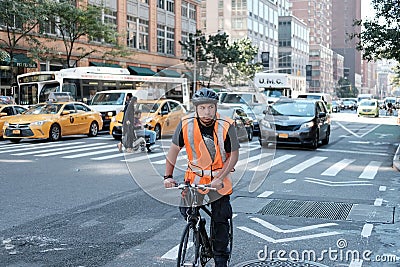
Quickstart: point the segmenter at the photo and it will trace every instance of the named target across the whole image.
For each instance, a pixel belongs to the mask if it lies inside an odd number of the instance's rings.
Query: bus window
[[[18,103],[22,105],[28,105],[37,104],[37,95],[38,91],[37,86],[36,84],[32,84],[30,85],[25,85],[21,86],[19,94],[20,94]]]
[[[60,85],[57,83],[53,83],[55,84],[45,84],[42,89],[39,95],[39,102],[46,102],[48,99],[51,92],[60,92]]]

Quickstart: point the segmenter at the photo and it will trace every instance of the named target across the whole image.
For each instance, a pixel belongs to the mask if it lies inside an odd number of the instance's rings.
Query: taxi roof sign
[[[73,99],[69,92],[52,92],[49,94],[48,101],[53,102],[64,102],[73,101]]]

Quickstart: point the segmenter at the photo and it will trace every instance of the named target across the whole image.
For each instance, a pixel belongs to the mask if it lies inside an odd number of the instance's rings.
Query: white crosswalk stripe
[[[144,160],[151,161],[152,164],[160,165],[164,164],[168,146],[164,145],[151,153],[142,152],[132,153],[119,153],[115,142],[107,142],[107,138],[98,138],[100,142],[92,143],[84,141],[70,141],[50,142],[30,143],[8,144],[0,148],[0,154],[9,154],[13,156],[24,156],[45,157],[60,156],[65,159],[73,159],[89,157],[90,160],[99,161],[119,158],[123,161],[136,163]],[[327,163],[328,157],[320,156],[315,156],[293,164],[291,160],[298,157],[293,154],[285,154],[281,156],[274,157],[275,153],[265,152],[258,146],[256,142],[241,144],[239,160],[235,167],[245,169],[248,171],[261,173],[279,164],[285,163],[286,174],[299,174],[310,168],[314,170],[319,169],[321,176],[328,176],[332,177],[336,176],[350,168],[354,164],[360,165],[359,158],[347,158],[334,162]],[[383,162],[377,161],[370,161],[363,169],[359,169],[359,173],[354,177],[371,180],[375,178]],[[186,152],[183,148],[177,158],[177,166],[186,166]],[[170,140],[163,140],[159,143],[164,144],[170,143]],[[318,164],[324,160],[324,164]]]

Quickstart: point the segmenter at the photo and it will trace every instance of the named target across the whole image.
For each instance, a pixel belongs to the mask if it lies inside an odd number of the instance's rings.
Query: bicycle
[[[213,257],[213,253],[212,242],[213,234],[211,231],[209,237],[205,227],[206,223],[206,219],[201,216],[200,210],[203,210],[211,219],[211,227],[213,223],[211,211],[204,205],[200,202],[200,198],[202,199],[204,195],[198,191],[217,190],[207,185],[199,185],[184,183],[186,184],[178,184],[176,189],[187,190],[186,193],[191,201],[191,208],[187,214],[187,223],[185,227],[180,241],[177,260],[177,267],[200,267],[200,266],[204,267]],[[228,263],[230,260],[233,243],[233,227],[232,218],[229,218],[229,256]]]

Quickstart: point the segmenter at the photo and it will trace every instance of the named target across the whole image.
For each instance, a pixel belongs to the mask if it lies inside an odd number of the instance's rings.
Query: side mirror
[[[3,112],[1,114],[0,112],[0,117],[7,116],[8,116],[8,114]]]
[[[62,111],[61,115],[67,115],[71,114],[71,111],[65,110],[63,111]]]

